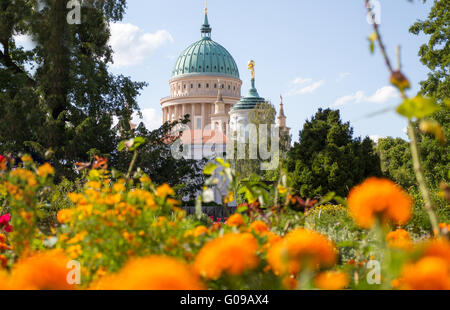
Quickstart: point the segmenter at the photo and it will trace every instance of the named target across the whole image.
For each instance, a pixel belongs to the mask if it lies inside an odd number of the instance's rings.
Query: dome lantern
[[[211,33],[212,29],[209,24],[207,12],[207,8],[205,8],[205,13],[204,22],[201,28],[201,33],[202,39],[211,39]]]

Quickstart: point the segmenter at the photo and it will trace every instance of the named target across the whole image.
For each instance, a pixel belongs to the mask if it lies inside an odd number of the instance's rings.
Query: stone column
[[[186,113],[186,104],[182,104],[182,117],[184,120],[184,116],[188,113]]]
[[[202,129],[204,129],[206,124],[206,103],[202,103],[201,105],[201,109],[202,123]]]
[[[190,114],[191,126],[192,130],[195,130],[195,105],[196,107],[195,103],[192,103],[191,106],[191,116]]]

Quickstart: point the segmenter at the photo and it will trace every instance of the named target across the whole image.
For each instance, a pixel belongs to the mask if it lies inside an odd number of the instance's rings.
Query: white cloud
[[[290,96],[302,94],[313,93],[325,83],[324,79],[319,81],[314,82],[313,79],[309,78],[305,78],[297,77],[290,83],[291,87],[291,88],[288,93],[288,96]]]
[[[376,91],[373,95],[367,97],[364,91],[357,91],[356,93],[338,98],[331,107],[341,106],[346,104],[353,103],[369,102],[370,103],[379,103],[377,104],[385,103],[391,99],[394,99],[400,97],[397,91],[394,87],[390,86],[384,86]]]
[[[337,81],[337,82],[341,82],[342,81],[351,75],[351,73],[347,72],[342,72],[344,73],[340,73],[338,78]]]
[[[127,23],[115,23],[111,25],[111,37],[109,43],[114,51],[114,62],[113,67],[133,66],[142,63],[146,58],[150,56],[159,48],[165,44],[174,42],[172,35],[166,30],[159,30],[154,33],[146,33],[137,26]]]
[[[147,129],[148,130],[154,130],[159,128],[162,124],[162,117],[155,109],[151,108],[146,108],[148,109],[142,109],[141,111],[143,118],[141,119],[136,112],[133,115],[132,122],[137,125],[139,125],[142,121]]]
[[[386,86],[379,89],[377,90],[375,94],[367,98],[367,101],[373,103],[384,103],[391,99],[397,98],[399,97],[399,93],[398,92],[394,87],[390,86]]]
[[[359,103],[364,100],[365,95],[363,91],[359,91],[355,93],[354,94],[341,97],[337,99],[333,105],[334,107],[339,106],[341,106],[352,102]]]
[[[311,82],[314,81],[310,78],[304,78],[298,77],[294,79],[291,83],[291,85],[299,85]]]

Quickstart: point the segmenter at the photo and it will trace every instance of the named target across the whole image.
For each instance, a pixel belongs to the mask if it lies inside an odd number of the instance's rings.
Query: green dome
[[[210,36],[211,30],[208,22],[207,15],[205,15],[205,21],[201,29],[203,38],[199,41],[192,44],[179,56],[172,73],[172,78],[188,75],[215,75],[239,78],[239,71],[235,61],[229,52],[219,44],[213,41]]]
[[[255,86],[255,79],[251,79],[251,87],[249,91],[248,92],[247,96],[241,98],[241,100],[232,107],[231,111],[242,110],[251,110],[265,102],[266,102],[265,98],[260,97]]]

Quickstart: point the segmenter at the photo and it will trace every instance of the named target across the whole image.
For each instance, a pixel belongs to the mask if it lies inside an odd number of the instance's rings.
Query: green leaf
[[[409,99],[405,99],[401,105],[397,107],[397,112],[401,115],[406,117],[410,119],[414,117],[420,119],[428,116],[440,110],[441,108],[436,102],[436,100],[432,98],[427,98],[420,96],[416,96],[415,98]]]
[[[248,207],[246,206],[242,206],[238,208],[236,212],[239,213],[243,213],[247,211],[248,209]]]
[[[125,145],[124,141],[121,141],[118,146],[118,151],[123,151],[125,149]]]
[[[331,201],[336,195],[336,193],[334,192],[330,192],[323,197],[321,199],[319,203],[319,205],[327,203]]]
[[[217,167],[218,166],[213,163],[208,163],[205,167],[203,173],[206,175],[212,175],[217,168]]]
[[[142,145],[146,143],[146,139],[142,137],[136,137],[135,139],[134,137],[134,142],[133,146],[128,150],[133,151],[137,149]]]

